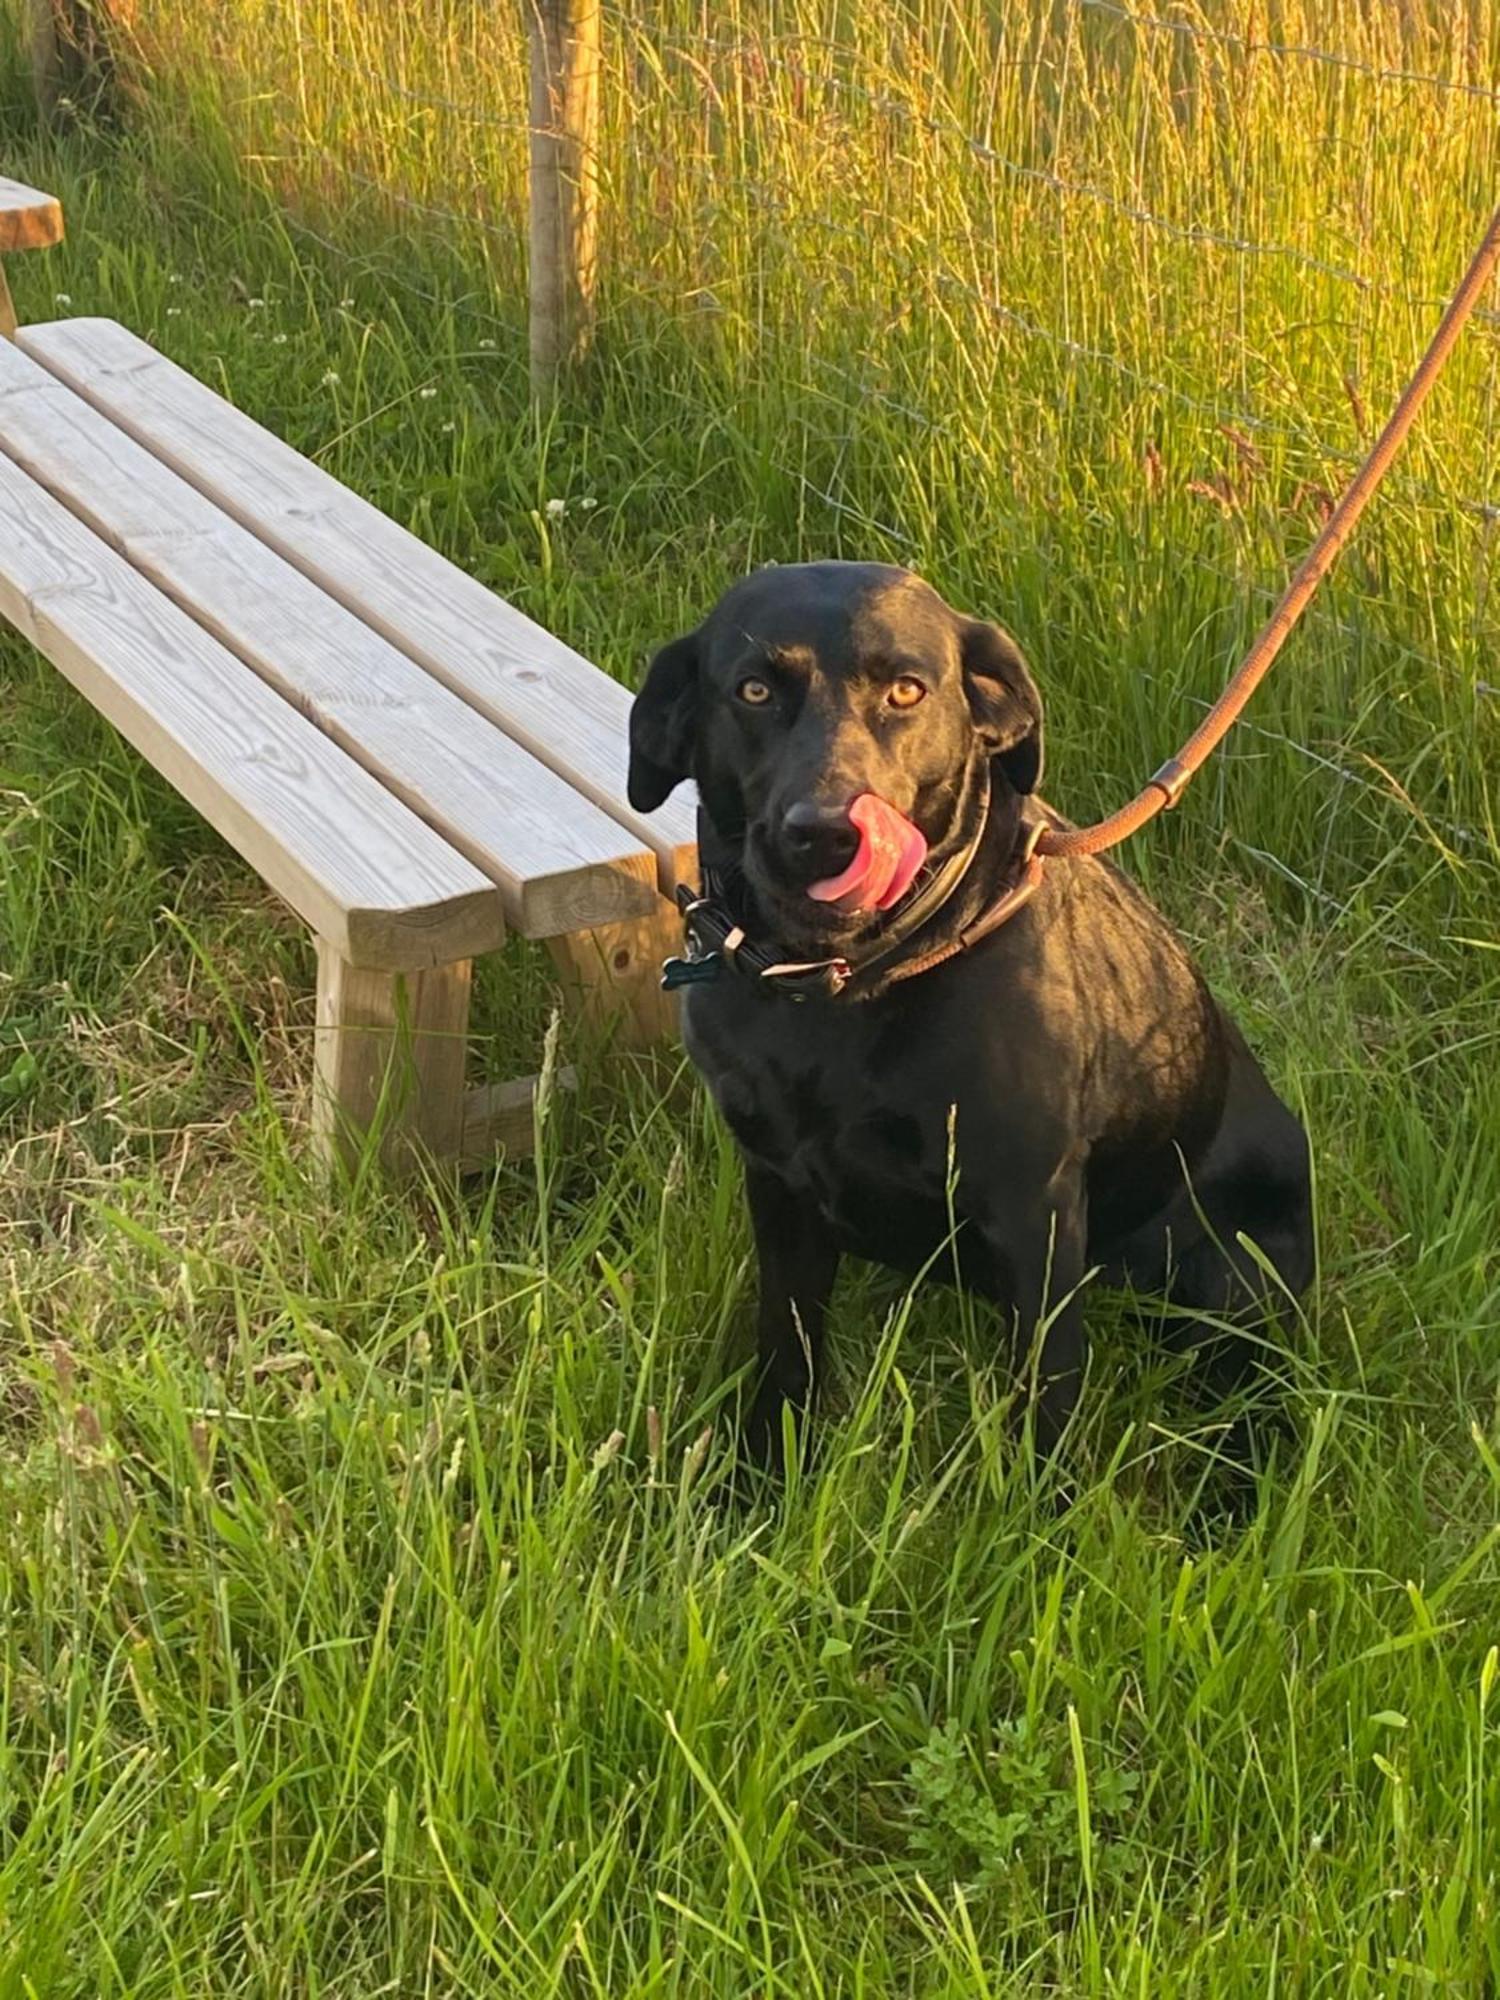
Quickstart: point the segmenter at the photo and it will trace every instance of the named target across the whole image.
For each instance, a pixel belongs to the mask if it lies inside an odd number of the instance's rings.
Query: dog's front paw
[[[799,1470],[808,1463],[811,1426],[805,1398],[793,1397],[773,1381],[761,1383],[742,1425],[739,1441],[738,1464],[746,1485],[754,1489],[783,1485],[788,1467],[788,1453]]]
[[[765,1383],[758,1391],[742,1425],[739,1440],[739,1459],[748,1472],[778,1480],[784,1477],[786,1465],[786,1446],[785,1413],[790,1412],[793,1425],[798,1421],[796,1409],[778,1388]]]

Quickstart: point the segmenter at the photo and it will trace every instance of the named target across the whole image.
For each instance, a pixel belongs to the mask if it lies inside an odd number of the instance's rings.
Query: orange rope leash
[[[1500,259],[1500,212],[1497,208],[1485,236],[1415,372],[1378,439],[1329,518],[1243,662],[1212,709],[1176,755],[1161,766],[1134,800],[1094,826],[1078,829],[1044,828],[1037,845],[1041,855],[1070,857],[1101,853],[1127,838],[1164,808],[1174,806],[1192,777],[1233,725],[1352,533],[1359,518],[1392,462]]]

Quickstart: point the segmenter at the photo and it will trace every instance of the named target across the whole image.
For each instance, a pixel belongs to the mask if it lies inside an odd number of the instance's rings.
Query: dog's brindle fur
[[[1034,899],[973,949],[901,984],[877,979],[862,997],[792,999],[731,975],[685,993],[685,1041],[741,1148],[760,1273],[760,1381],[746,1427],[747,1448],[763,1462],[779,1458],[783,1404],[806,1405],[817,1382],[824,1315],[843,1251],[914,1273],[930,1264],[998,1303],[1019,1336],[1014,1356],[1035,1388],[1036,1440],[1050,1451],[1075,1408],[1086,1357],[1079,1288],[1090,1271],[1211,1318],[1187,1330],[1216,1394],[1249,1372],[1256,1343],[1210,1323],[1227,1318],[1250,1333],[1308,1285],[1314,1264],[1306,1138],[1165,920],[1112,864],[1090,858],[1050,862]],[[1062,823],[1031,797],[1042,770],[1041,702],[1017,646],[998,626],[960,616],[911,573],[872,564],[820,563],[764,569],[730,589],[700,628],[657,654],[631,713],[630,800],[648,811],[689,775],[700,789],[702,847],[749,934],[794,958],[861,957],[886,931],[888,919],[840,915],[805,892],[851,859],[857,839],[846,809],[861,792],[877,793],[922,828],[934,870],[978,835],[962,884],[898,955],[943,945],[983,911],[1006,883],[1024,813]],[[1283,1294],[1237,1240],[1244,1233],[1277,1273]]]

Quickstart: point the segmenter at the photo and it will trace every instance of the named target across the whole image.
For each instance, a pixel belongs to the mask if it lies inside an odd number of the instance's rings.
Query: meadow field
[[[1500,608],[1491,593],[1500,510],[1500,317],[1474,324],[1365,529],[1222,756],[1122,858],[1180,926],[1314,1136],[1321,1274],[1275,1360],[1295,1422],[1239,1533],[1199,1506],[1225,1413],[1196,1411],[1119,1301],[1101,1295],[1071,1511],[1060,1520],[1015,1460],[993,1323],[978,1306],[851,1273],[833,1324],[839,1381],[819,1463],[773,1510],[720,1505],[753,1291],[732,1146],[682,1065],[549,1035],[553,993],[542,956],[517,943],[480,971],[480,1055],[498,1077],[567,1059],[581,1087],[548,1100],[539,1155],[476,1183],[398,1196],[370,1169],[330,1191],[306,1165],[312,962],[300,926],[38,657],[0,633],[0,1988],[4,2000],[520,1995],[529,2000],[997,2000],[1000,1995],[1494,1995],[1500,1983]],[[1080,820],[1133,794],[1215,694],[1402,383],[1500,192],[1500,7],[1487,0],[1037,0],[740,0],[607,13],[600,324],[591,365],[542,411],[526,388],[524,15],[464,1],[138,0],[130,94],[113,121],[73,104],[42,129],[1,0],[0,170],[63,198],[67,243],[7,265],[21,317],[117,316],[626,682],[749,564],[831,554],[900,560],[1021,638],[1048,698],[1048,798]]]

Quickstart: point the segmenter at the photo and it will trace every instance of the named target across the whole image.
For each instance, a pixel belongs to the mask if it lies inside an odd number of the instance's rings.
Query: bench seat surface
[[[26,327],[18,338],[22,348],[222,510],[592,802],[654,856],[663,892],[693,877],[695,830],[692,801],[683,790],[656,814],[637,813],[625,798],[629,691],[122,326],[107,320],[78,319]]]
[[[438,965],[494,948],[505,934],[499,892],[480,871],[7,457],[0,453],[0,614],[19,629],[349,963],[396,971]]]
[[[644,844],[431,674],[355,615],[27,354],[0,341],[0,448],[337,742],[499,886],[511,924],[540,938],[649,914],[658,903],[655,858]]]

